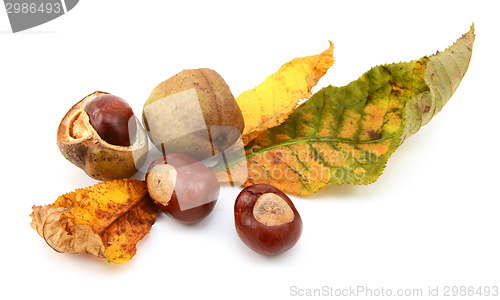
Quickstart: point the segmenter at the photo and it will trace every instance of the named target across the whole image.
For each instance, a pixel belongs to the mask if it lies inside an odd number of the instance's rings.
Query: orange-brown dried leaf
[[[156,208],[149,197],[145,182],[131,179],[121,179],[103,182],[88,188],[78,189],[73,192],[60,196],[53,204],[33,207],[32,220],[31,225],[46,242],[51,247],[58,252],[71,253],[90,253],[100,257],[107,258],[109,262],[120,263],[127,262],[136,254],[136,244],[148,233],[156,218]]]
[[[243,92],[236,100],[244,116],[245,128],[242,137],[245,145],[255,138],[262,132],[270,128],[280,125],[293,111],[297,106],[300,100],[311,96],[311,90],[334,63],[333,54],[334,45],[330,42],[329,48],[321,53],[316,55],[299,58],[296,58],[285,64],[275,73],[270,76],[262,83],[253,89]]]

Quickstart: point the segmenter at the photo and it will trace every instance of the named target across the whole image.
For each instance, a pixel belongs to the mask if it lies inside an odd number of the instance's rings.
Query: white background
[[[324,287],[345,288],[360,286],[376,289],[422,288],[425,296],[429,287],[453,285],[475,286],[500,285],[500,216],[498,135],[499,131],[498,32],[500,24],[493,1],[337,2],[331,1],[267,2],[251,1],[112,1],[82,0],[74,9],[58,19],[24,32],[12,34],[6,14],[0,14],[0,69],[2,188],[1,246],[2,296],[44,299],[75,299],[104,298],[167,299],[231,297],[237,299],[281,299],[293,296],[292,285],[304,290]],[[292,197],[305,223],[302,238],[291,251],[276,257],[263,257],[254,253],[240,241],[234,229],[233,205],[240,188],[225,187],[213,215],[195,226],[182,226],[162,214],[148,236],[138,244],[137,255],[128,263],[116,265],[89,255],[57,254],[29,227],[31,206],[52,203],[61,194],[97,183],[62,157],[55,143],[57,126],[68,109],[86,95],[96,90],[106,91],[125,98],[139,116],[144,102],[157,84],[184,69],[206,67],[214,69],[223,76],[235,96],[256,86],[290,59],[319,53],[326,49],[330,39],[335,45],[335,63],[313,91],[330,84],[340,86],[347,84],[378,64],[412,60],[443,50],[468,30],[474,21],[477,35],[470,67],[458,90],[441,113],[396,151],[380,179],[370,186],[330,186],[308,197]]]

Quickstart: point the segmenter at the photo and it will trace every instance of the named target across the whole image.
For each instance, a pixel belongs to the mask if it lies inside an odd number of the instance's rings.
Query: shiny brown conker
[[[106,94],[97,97],[88,103],[84,109],[89,116],[89,122],[103,140],[110,144],[120,146],[129,146],[134,143],[136,136],[137,128],[136,119],[132,109],[126,101],[119,97],[110,94]]]
[[[163,155],[151,163],[146,174],[146,181],[149,194],[153,201],[161,211],[182,223],[189,224],[195,223],[200,221],[209,215],[214,208],[220,193],[220,186],[216,177],[207,167],[197,160],[187,155],[174,153]]]
[[[244,188],[237,197],[234,208],[235,224],[237,233],[241,240],[250,248],[256,252],[263,255],[275,255],[288,250],[294,246],[300,238],[302,230],[302,221],[300,216],[294,205],[287,195],[277,188],[271,185],[265,184],[257,184]]]

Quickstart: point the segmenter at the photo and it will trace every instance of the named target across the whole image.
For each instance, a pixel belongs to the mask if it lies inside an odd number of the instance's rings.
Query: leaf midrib
[[[269,150],[281,147],[285,147],[294,145],[299,144],[308,144],[312,142],[328,142],[335,141],[341,143],[356,144],[372,144],[381,143],[385,141],[393,139],[394,135],[381,139],[378,139],[369,141],[357,142],[351,140],[345,139],[341,139],[329,136],[327,137],[309,137],[296,139],[292,139],[273,145],[265,147],[258,151],[247,154],[246,157],[248,158],[260,153],[269,151]]]

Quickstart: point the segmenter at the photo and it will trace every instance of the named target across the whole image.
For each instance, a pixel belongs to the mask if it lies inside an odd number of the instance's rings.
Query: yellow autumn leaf
[[[103,258],[107,258],[109,262],[120,263],[127,262],[136,254],[136,244],[148,233],[156,218],[156,207],[149,197],[145,182],[131,179],[122,179],[103,182],[93,186],[62,195],[53,204],[42,206],[34,206],[31,216],[32,220],[31,225],[52,249],[58,252],[69,253],[90,253]]]
[[[275,73],[270,76],[262,83],[253,89],[243,92],[236,100],[243,114],[245,123],[245,128],[242,137],[245,145],[255,138],[263,131],[281,124],[293,111],[297,106],[300,100],[311,96],[311,90],[317,83],[320,79],[334,63],[333,54],[334,45],[331,41],[329,48],[318,55],[296,58],[285,64]]]

